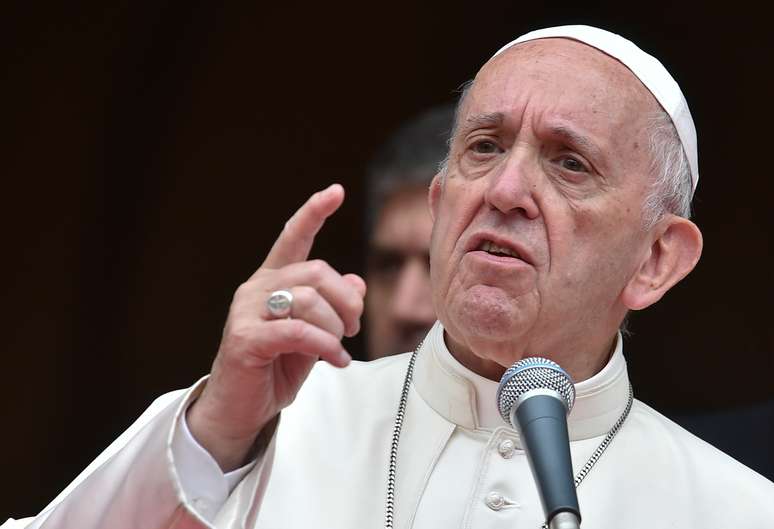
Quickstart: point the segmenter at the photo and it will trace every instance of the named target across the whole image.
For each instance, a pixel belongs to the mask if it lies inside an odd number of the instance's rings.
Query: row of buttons
[[[491,509],[495,511],[499,511],[509,503],[503,495],[495,491],[488,493],[485,499],[485,504]],[[513,456],[516,447],[514,441],[510,439],[505,439],[500,441],[497,447],[498,452],[504,459],[509,459]]]

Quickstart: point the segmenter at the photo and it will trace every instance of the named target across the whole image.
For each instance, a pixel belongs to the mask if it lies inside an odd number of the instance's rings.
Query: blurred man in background
[[[430,108],[398,128],[376,154],[367,172],[368,204],[366,214],[367,241],[369,246],[366,270],[369,294],[366,298],[366,312],[368,327],[367,358],[373,359],[414,349],[437,319],[432,304],[429,271],[429,249],[432,221],[428,210],[427,190],[447,152],[447,139],[453,124],[454,106],[449,104]]]

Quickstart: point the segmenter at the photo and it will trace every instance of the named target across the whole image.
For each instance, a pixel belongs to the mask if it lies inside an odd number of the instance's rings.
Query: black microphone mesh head
[[[561,397],[565,404],[568,415],[573,406],[575,398],[575,389],[571,377],[556,363],[543,357],[527,357],[509,367],[501,378],[497,393],[497,404],[500,413],[506,423],[511,425],[510,413],[520,396],[531,390],[544,389],[556,391]],[[515,429],[517,425],[512,425]]]

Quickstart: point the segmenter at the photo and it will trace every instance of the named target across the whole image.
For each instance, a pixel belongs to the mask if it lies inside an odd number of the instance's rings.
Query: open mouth
[[[487,240],[483,240],[476,249],[482,251],[486,252],[492,255],[504,257],[510,257],[518,259],[522,259],[521,255],[515,250],[511,248],[500,246],[491,241]]]

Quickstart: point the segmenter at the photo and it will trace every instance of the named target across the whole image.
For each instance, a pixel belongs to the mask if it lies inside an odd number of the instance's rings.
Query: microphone
[[[547,525],[551,529],[578,529],[580,525],[580,512],[573,477],[566,417],[574,405],[575,389],[571,377],[555,362],[541,357],[530,357],[521,360],[510,367],[502,376],[497,393],[497,403],[499,411],[504,420],[519,432],[540,497]]]

